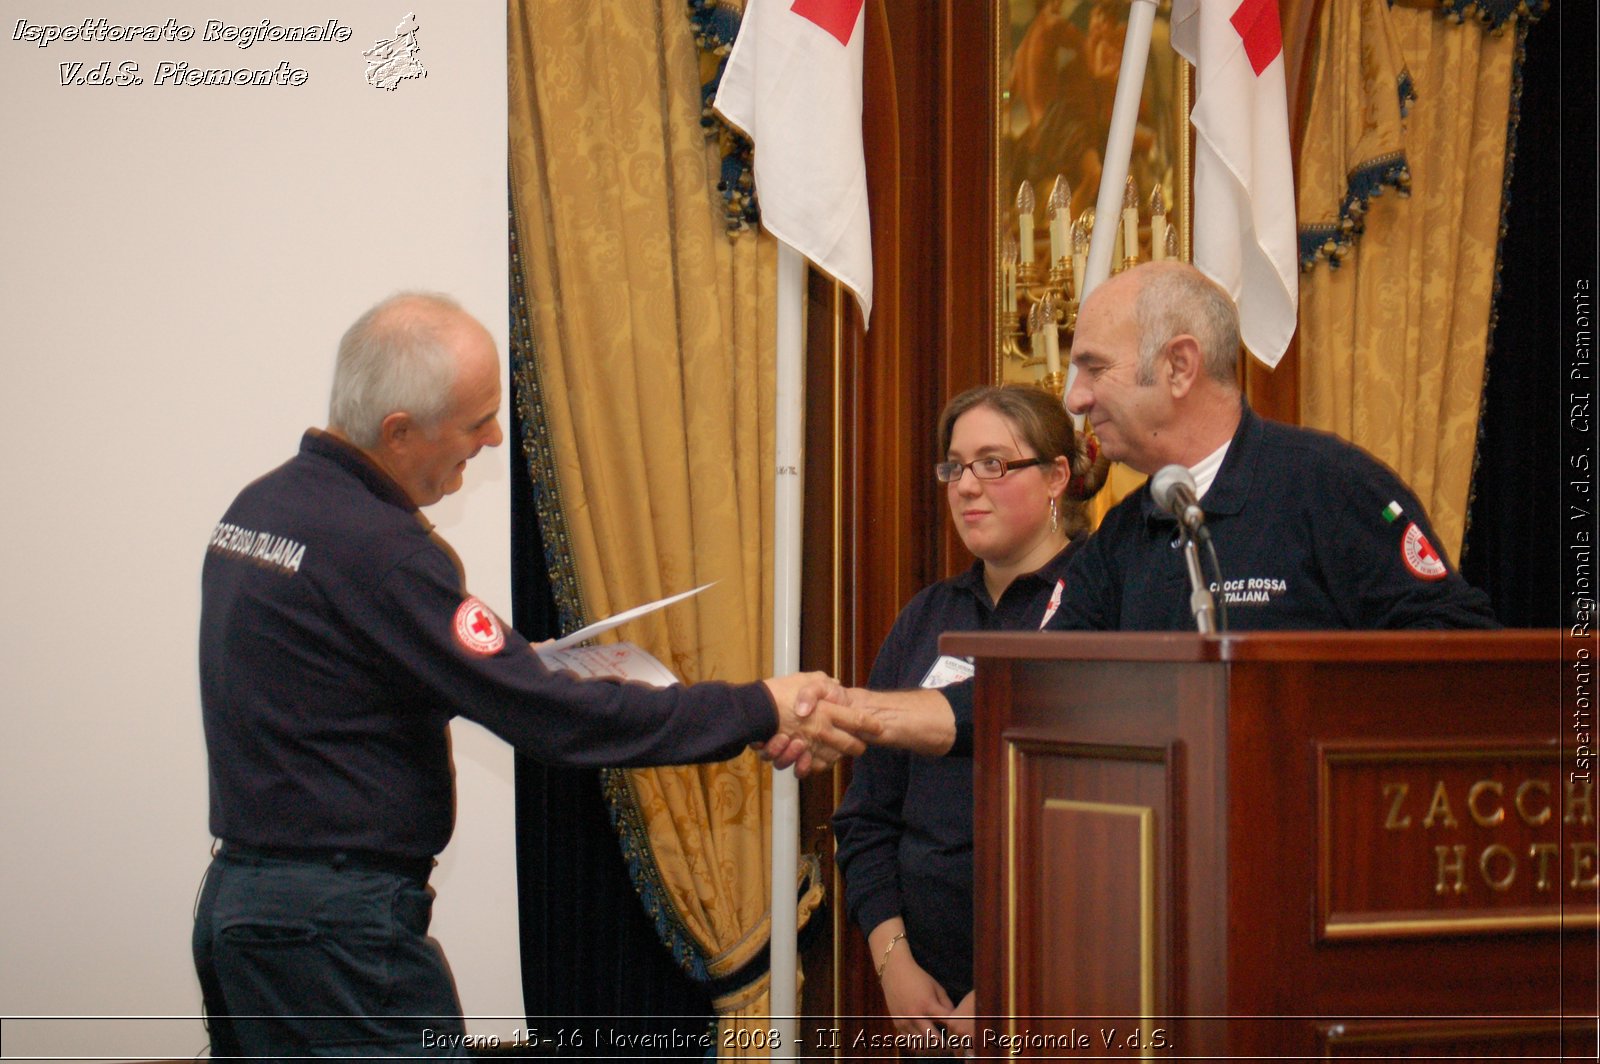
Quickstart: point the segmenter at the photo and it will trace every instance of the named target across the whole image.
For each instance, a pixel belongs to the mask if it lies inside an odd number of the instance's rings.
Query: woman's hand
[[[952,1011],[952,1005],[942,986],[917,963],[907,941],[890,953],[881,978],[881,984],[887,1008],[897,1031],[908,1036],[919,1036],[926,1039],[941,1025],[946,1024]]]
[[[945,1019],[945,1025],[952,1036],[966,1036],[969,1040],[975,1038],[975,991],[969,991]]]

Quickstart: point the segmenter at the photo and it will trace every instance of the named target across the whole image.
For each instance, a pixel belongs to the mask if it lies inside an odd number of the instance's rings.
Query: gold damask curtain
[[[1465,528],[1490,325],[1515,64],[1527,15],[1504,3],[1493,16],[1478,8],[1465,22],[1446,4],[1380,0],[1328,0],[1323,5],[1298,178],[1303,264],[1300,316],[1301,420],[1357,442],[1397,470],[1427,508],[1445,551],[1458,557]]]
[[[557,549],[570,555],[581,611],[589,619],[714,581],[705,593],[624,628],[624,637],[647,648],[685,679],[750,680],[770,673],[775,244],[751,231],[730,239],[716,182],[721,157],[702,127],[699,60],[684,0],[625,0],[572,4],[511,0],[509,7],[511,176],[519,277],[534,359],[519,368],[519,392],[548,430],[547,446],[530,447],[530,468],[558,519]],[[608,795],[636,884],[679,963],[701,980],[726,980],[767,945],[771,772],[752,754],[720,765],[609,773]],[[716,1004],[721,1021],[767,1013],[764,975],[755,986],[730,986]]]

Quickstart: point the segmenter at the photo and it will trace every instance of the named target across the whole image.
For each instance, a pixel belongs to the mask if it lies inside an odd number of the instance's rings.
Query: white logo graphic
[[[366,82],[374,87],[394,91],[401,81],[411,78],[424,78],[428,73],[416,56],[419,48],[417,40],[418,25],[414,13],[408,13],[396,27],[395,36],[388,40],[380,40],[362,54],[367,58]]]
[[[1048,603],[1047,608],[1038,626],[1042,631],[1058,610],[1061,602],[1064,590],[1064,579],[1058,579]]]
[[[1248,577],[1224,581],[1220,588],[1214,582],[1209,587],[1214,595],[1220,590],[1227,606],[1270,605],[1287,592],[1287,583],[1283,578],[1267,577]]]
[[[506,643],[499,619],[477,597],[468,597],[459,606],[454,616],[454,629],[458,641],[467,651],[488,657],[498,652]]]

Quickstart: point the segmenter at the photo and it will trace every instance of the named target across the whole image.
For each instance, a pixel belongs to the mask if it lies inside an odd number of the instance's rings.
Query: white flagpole
[[[1157,6],[1156,0],[1133,0],[1131,8],[1105,151],[1086,271],[1079,297],[1079,307],[1091,291],[1110,275],[1116,234],[1120,223],[1123,198]],[[1077,371],[1069,363],[1066,386],[1069,391]]]
[[[778,243],[777,290],[774,576],[774,675],[783,675],[799,671],[800,580],[802,557],[804,352],[806,262],[802,255],[780,239]],[[773,771],[772,798],[770,935],[770,1022],[780,1038],[771,1056],[797,1056],[797,894],[799,827],[799,788],[793,769]]]

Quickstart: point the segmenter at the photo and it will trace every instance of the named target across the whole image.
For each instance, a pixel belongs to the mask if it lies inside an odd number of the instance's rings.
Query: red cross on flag
[[[1254,356],[1271,368],[1280,360],[1296,328],[1298,295],[1295,195],[1289,140],[1281,30],[1277,0],[1173,0],[1171,43],[1196,68],[1197,92],[1190,118],[1196,134],[1194,186],[1194,264],[1229,292],[1239,306],[1242,340]]]
[[[866,174],[861,135],[864,0],[749,0],[720,82],[714,107],[754,142],[754,179],[764,228],[849,288],[856,296],[864,322],[870,318],[873,282]]]

